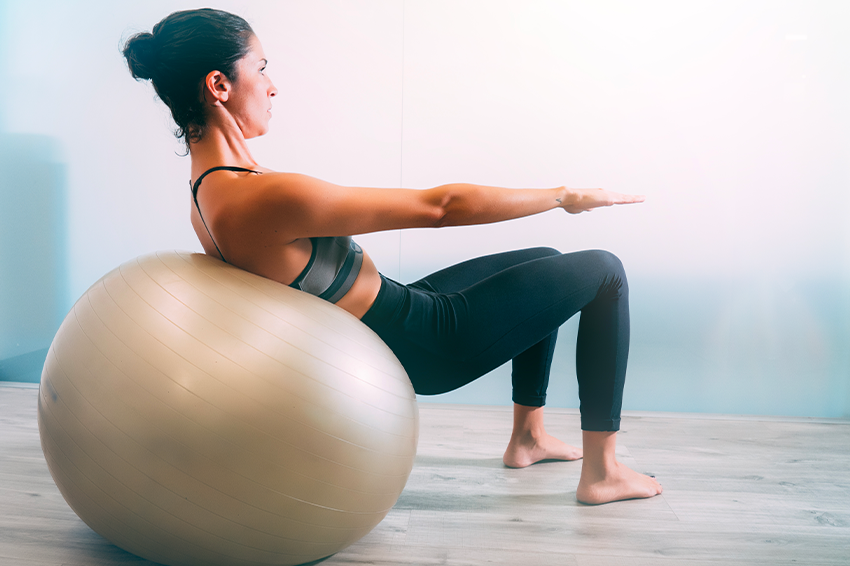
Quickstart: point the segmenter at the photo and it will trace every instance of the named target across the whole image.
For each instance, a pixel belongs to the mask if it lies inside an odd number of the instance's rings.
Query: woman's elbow
[[[437,228],[449,225],[452,196],[450,186],[446,185],[423,191],[421,194],[422,199],[419,208],[419,221],[416,223],[422,227]]]
[[[431,203],[429,214],[429,225],[436,228],[463,225],[469,222],[469,206],[472,194],[471,185],[453,184],[438,187],[439,192],[435,198],[430,199]]]
[[[430,214],[428,220],[428,226],[434,228],[440,228],[453,225],[449,211],[443,208],[435,208]]]

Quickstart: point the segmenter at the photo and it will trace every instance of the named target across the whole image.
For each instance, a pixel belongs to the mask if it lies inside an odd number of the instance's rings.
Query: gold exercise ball
[[[61,326],[49,350],[39,390],[38,421],[42,447],[53,478],[69,505],[91,528],[121,548],[149,560],[169,565],[294,565],[326,557],[363,537],[381,521],[398,499],[412,468],[418,439],[418,411],[412,386],[401,364],[378,336],[351,314],[323,300],[202,255],[185,252],[159,252],[128,261],[99,280],[77,302]]]

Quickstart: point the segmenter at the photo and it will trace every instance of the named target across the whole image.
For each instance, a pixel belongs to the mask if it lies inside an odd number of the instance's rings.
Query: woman
[[[265,71],[267,61],[261,43],[243,18],[224,12],[207,9],[172,13],[148,32],[129,38],[123,51],[135,79],[151,79],[160,98],[168,105],[190,153],[193,195],[191,221],[206,253],[241,268],[327,299],[368,324],[395,352],[419,394],[437,394],[460,387],[511,359],[513,366],[514,427],[503,460],[509,467],[524,467],[543,459],[584,460],[576,499],[589,504],[655,496],[662,491],[659,483],[616,462],[614,451],[619,424],[629,336],[627,285],[620,261],[612,255],[598,250],[565,254],[546,248],[520,250],[474,259],[440,271],[408,286],[383,277],[367,254],[349,239],[351,235],[394,229],[492,223],[560,208],[573,214],[603,206],[641,202],[644,198],[594,189],[510,189],[453,183],[426,190],[384,189],[342,187],[301,174],[274,172],[255,163],[245,140],[267,133],[275,88]],[[543,408],[558,326],[581,310],[577,359],[584,450],[570,446],[547,434],[543,425]]]

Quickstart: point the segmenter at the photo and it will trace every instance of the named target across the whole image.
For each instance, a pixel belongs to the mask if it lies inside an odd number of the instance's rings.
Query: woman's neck
[[[248,168],[257,168],[258,165],[252,156],[240,129],[234,124],[230,127],[224,127],[213,125],[207,127],[201,140],[190,144],[190,152],[192,163],[191,178],[196,178],[205,171],[215,166],[240,166]]]

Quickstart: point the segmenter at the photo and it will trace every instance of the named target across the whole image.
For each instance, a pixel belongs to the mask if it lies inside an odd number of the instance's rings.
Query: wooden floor
[[[581,462],[542,463],[523,470],[506,469],[500,459],[510,431],[510,408],[427,404],[420,404],[422,428],[416,465],[405,490],[394,509],[370,535],[324,562],[323,566],[350,564],[399,565],[470,565],[487,564],[583,566],[824,565],[850,564],[850,421],[768,418],[654,413],[625,413],[619,441],[619,459],[638,471],[655,475],[666,489],[661,496],[594,507],[578,504],[574,498]],[[36,422],[36,390],[0,385],[0,566],[152,564],[118,549],[87,528],[67,506],[52,481],[41,452]],[[571,444],[581,441],[577,411],[552,409],[547,414],[547,429]]]

